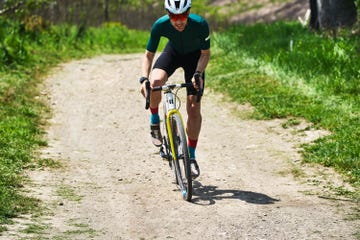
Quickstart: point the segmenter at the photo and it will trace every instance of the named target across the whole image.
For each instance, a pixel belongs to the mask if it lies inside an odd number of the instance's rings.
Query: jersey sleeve
[[[201,50],[206,50],[210,49],[210,32],[208,24],[204,19],[202,23],[201,40]]]
[[[160,33],[158,25],[159,26],[156,22],[155,22],[152,27],[149,40],[148,41],[146,49],[151,52],[156,52],[157,49],[160,41],[161,36]]]

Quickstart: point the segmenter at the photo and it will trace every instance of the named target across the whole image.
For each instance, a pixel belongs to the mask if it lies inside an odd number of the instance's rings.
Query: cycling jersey
[[[210,34],[208,24],[205,19],[198,15],[190,13],[187,21],[187,25],[184,30],[185,31],[180,32],[173,27],[167,14],[157,20],[153,25],[151,31],[150,38],[147,44],[147,50],[151,52],[156,52],[161,37],[165,37],[169,39],[169,44],[180,54],[185,54],[199,50],[206,50],[210,48]]]

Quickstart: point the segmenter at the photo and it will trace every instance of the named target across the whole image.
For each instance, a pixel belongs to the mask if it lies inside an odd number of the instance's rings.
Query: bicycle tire
[[[172,158],[174,169],[175,167],[175,173],[176,181],[180,189],[183,199],[187,201],[191,201],[193,188],[192,187],[192,179],[190,166],[190,162],[187,144],[187,140],[184,129],[182,121],[180,116],[176,114],[170,117],[171,124],[173,141],[176,154],[176,158],[174,157]]]
[[[163,140],[163,144],[165,148],[165,153],[167,156],[167,160],[169,163],[170,168],[171,168],[174,174],[175,185],[176,184],[178,184],[178,180],[177,179],[175,167],[173,161],[174,163],[173,158],[170,147],[170,142],[168,138],[168,136],[165,136]]]

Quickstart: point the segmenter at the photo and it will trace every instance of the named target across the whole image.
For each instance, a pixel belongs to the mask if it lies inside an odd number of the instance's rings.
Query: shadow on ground
[[[232,199],[244,201],[248,203],[255,204],[264,205],[269,204],[273,204],[281,200],[273,198],[261,193],[231,189],[220,189],[216,186],[203,186],[199,181],[193,181],[194,187],[193,198],[192,202],[196,204],[203,205],[213,205],[217,201],[225,199]]]

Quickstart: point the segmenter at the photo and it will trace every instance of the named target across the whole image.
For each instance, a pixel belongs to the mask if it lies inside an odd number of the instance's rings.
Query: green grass
[[[360,60],[357,55],[360,49],[359,36],[342,33],[341,37],[335,40],[315,34],[295,23],[278,23],[270,25],[260,24],[249,26],[239,26],[222,33],[215,33],[213,39],[214,50],[209,75],[213,76],[208,85],[217,90],[226,93],[235,101],[239,103],[250,102],[255,108],[254,117],[261,119],[296,117],[301,117],[313,123],[314,127],[325,128],[333,133],[329,136],[324,137],[309,145],[304,145],[304,154],[305,161],[316,162],[333,167],[345,174],[353,185],[360,186],[360,120]]]
[[[208,71],[208,86],[229,95],[237,103],[249,103],[256,108],[252,116],[257,119],[290,118],[284,127],[299,123],[297,118],[305,118],[315,127],[327,129],[333,133],[318,140],[314,144],[304,146],[304,161],[314,162],[333,167],[343,173],[355,187],[360,185],[360,146],[358,141],[360,134],[360,86],[358,82],[360,78],[359,37],[347,33],[341,34],[339,39],[335,40],[309,32],[296,23],[278,23],[271,25],[258,24],[251,26],[240,26],[212,35],[212,57]],[[40,94],[37,86],[50,68],[61,62],[76,58],[89,57],[105,53],[117,53],[144,52],[148,32],[130,30],[118,23],[109,23],[99,28],[83,28],[69,25],[49,26],[43,29],[34,28],[30,31],[24,31],[19,23],[0,18],[0,231],[7,230],[2,224],[10,222],[12,218],[38,209],[40,203],[35,199],[24,196],[21,191],[24,180],[23,171],[29,168],[59,167],[57,162],[37,158],[36,151],[47,143],[43,140],[44,117],[48,114],[47,106],[37,98]]]
[[[35,88],[29,82],[30,78],[25,73],[20,73],[20,69],[12,68],[13,73],[1,74],[3,77],[1,80],[5,79],[7,87],[3,87],[0,96],[2,96],[0,100],[0,194],[0,222],[5,221],[10,217],[16,216],[17,212],[26,212],[36,207],[37,200],[25,197],[19,194],[17,190],[22,184],[22,179],[21,174],[23,170],[32,160],[32,152],[38,147],[46,144],[41,139],[42,132],[39,127],[41,124],[40,110],[41,106],[36,104],[31,94]]]
[[[82,197],[77,193],[76,189],[75,189],[68,185],[63,185],[58,186],[57,193],[57,195],[69,201],[74,201],[78,202],[81,201]]]
[[[19,23],[0,18],[0,127],[0,226],[5,223],[9,223],[13,217],[40,209],[39,202],[35,199],[27,197],[21,193],[22,185],[24,181],[23,171],[30,168],[59,167],[59,163],[43,159],[38,159],[37,150],[48,143],[43,140],[44,134],[43,127],[46,123],[44,118],[48,113],[48,107],[38,97],[40,93],[37,87],[43,77],[49,69],[59,63],[70,59],[88,57],[104,53],[123,53],[144,51],[148,34],[143,32],[130,30],[118,23],[109,23],[99,28],[82,28],[67,25],[57,26],[49,26],[45,29],[34,28],[30,31],[25,31]],[[7,230],[2,225],[0,231]]]

